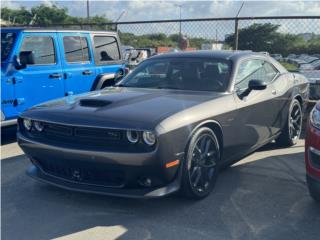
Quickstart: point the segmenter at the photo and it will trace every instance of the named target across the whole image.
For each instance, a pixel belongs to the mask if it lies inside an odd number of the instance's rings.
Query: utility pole
[[[243,7],[245,2],[242,2],[242,4],[236,16],[235,23],[235,37],[234,50],[238,50],[239,33],[238,24],[238,17]]]
[[[89,0],[87,0],[87,23],[91,22],[90,21],[90,13],[89,4]]]
[[[181,4],[174,4],[174,6],[179,7],[179,21],[180,19],[179,24],[179,36],[180,40],[182,38],[182,34],[181,23],[182,25],[181,21],[182,13],[182,9],[183,5]]]

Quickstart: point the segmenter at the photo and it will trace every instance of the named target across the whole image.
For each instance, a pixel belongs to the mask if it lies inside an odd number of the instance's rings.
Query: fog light
[[[127,131],[126,136],[127,134],[127,138],[130,143],[137,143],[139,140],[139,133],[136,131],[129,131],[131,130]]]
[[[146,177],[141,177],[138,182],[139,182],[140,185],[146,187],[150,187],[152,184],[152,182],[150,178]]]
[[[146,144],[150,146],[154,145],[156,141],[156,137],[154,133],[150,131],[144,131],[143,134],[143,139]]]
[[[43,123],[39,122],[40,121],[35,121],[34,124],[35,129],[40,132],[42,132],[44,128],[44,127]]]
[[[32,127],[32,121],[29,119],[23,119],[23,124],[26,130],[30,131]]]

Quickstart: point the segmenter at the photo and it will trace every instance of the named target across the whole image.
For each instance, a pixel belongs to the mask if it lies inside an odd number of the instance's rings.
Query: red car
[[[307,127],[307,130],[305,146],[305,157],[307,176],[307,182],[310,194],[315,200],[320,201],[320,102],[318,102],[311,112],[310,116],[310,120]]]

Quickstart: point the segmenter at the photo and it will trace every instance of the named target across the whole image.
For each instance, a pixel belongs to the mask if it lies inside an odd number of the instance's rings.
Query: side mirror
[[[27,65],[30,65],[35,64],[34,53],[31,51],[24,51],[20,52],[19,56],[15,56],[14,59],[15,68],[18,70],[23,69],[27,67]]]
[[[19,70],[27,68],[26,67],[26,65],[21,63],[20,59],[19,57],[15,55],[13,61],[15,69]]]
[[[264,81],[258,80],[251,80],[250,82],[249,80],[248,88],[251,90],[262,90],[266,89],[267,85]]]
[[[260,80],[250,80],[248,84],[248,88],[239,94],[239,97],[242,99],[247,96],[249,95],[252,90],[262,90],[266,89],[267,85],[264,81]]]
[[[31,65],[35,64],[35,60],[33,51],[21,51],[19,55],[20,63],[23,64],[27,65]]]

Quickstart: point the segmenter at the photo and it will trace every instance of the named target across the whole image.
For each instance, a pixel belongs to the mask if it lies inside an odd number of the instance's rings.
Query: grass
[[[296,72],[298,71],[298,67],[296,65],[289,63],[281,61],[280,62],[284,68],[285,67],[289,72]]]

